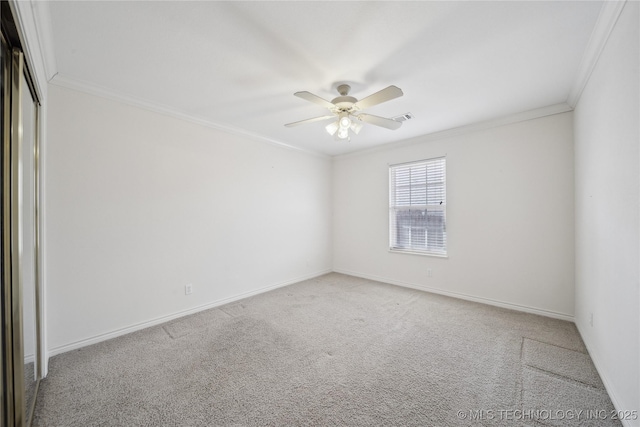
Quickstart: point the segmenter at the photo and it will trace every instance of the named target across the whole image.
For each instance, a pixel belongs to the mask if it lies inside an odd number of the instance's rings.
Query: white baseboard
[[[608,377],[602,367],[598,354],[595,349],[588,340],[584,338],[588,335],[583,334],[582,330],[579,324],[576,321],[576,326],[579,332],[596,369],[616,410],[621,411],[640,409],[640,408],[627,408],[620,404],[620,402],[613,389],[611,380]],[[640,427],[640,420],[620,420],[623,426],[628,427]]]
[[[330,269],[325,270],[302,276],[286,281],[229,297],[207,303],[196,307],[162,316],[126,327],[95,336],[59,346],[48,350],[48,358],[63,353],[84,347],[133,332],[172,320],[226,304],[242,299],[266,292],[302,281],[315,278],[333,271]]]
[[[386,283],[399,286],[423,291],[447,296],[451,297],[480,303],[538,315],[574,322],[574,316],[567,314],[507,302],[456,292],[449,291],[400,281],[389,278],[355,272],[346,270],[334,269],[334,272]]]

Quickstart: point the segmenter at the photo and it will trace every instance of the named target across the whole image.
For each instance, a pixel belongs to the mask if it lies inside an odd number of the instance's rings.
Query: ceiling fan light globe
[[[363,126],[361,123],[358,123],[354,121],[352,121],[350,128],[356,135],[359,133]]]
[[[349,129],[349,128],[351,125],[351,120],[349,117],[349,113],[344,113],[340,114],[340,128],[343,129]]]
[[[333,122],[326,126],[325,128],[328,133],[333,136],[337,131],[339,127],[339,125],[337,121],[335,122]]]
[[[337,137],[340,139],[347,139],[349,136],[349,128],[340,128],[338,131]]]

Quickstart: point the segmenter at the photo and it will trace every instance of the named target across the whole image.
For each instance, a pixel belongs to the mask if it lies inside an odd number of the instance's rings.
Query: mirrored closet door
[[[2,185],[1,210],[2,290],[0,294],[0,317],[2,321],[0,358],[2,386],[0,390],[0,425],[23,427],[30,425],[41,375],[40,302],[41,283],[40,276],[40,246],[39,127],[39,105],[38,98],[20,42],[19,34],[11,17],[11,10],[6,2],[2,2],[2,46],[0,60],[2,75],[0,91],[2,98],[2,156],[1,167]]]
[[[37,346],[37,305],[36,296],[37,282],[36,278],[38,271],[36,263],[37,256],[36,235],[36,168],[37,151],[36,142],[37,118],[37,105],[33,97],[24,72],[21,77],[21,106],[21,127],[22,131],[18,164],[19,174],[18,178],[19,204],[19,227],[21,247],[21,266],[22,312],[25,412],[29,415],[34,402],[38,375]]]

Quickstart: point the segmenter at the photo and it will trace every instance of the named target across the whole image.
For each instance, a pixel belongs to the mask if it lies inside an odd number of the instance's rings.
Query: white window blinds
[[[427,254],[446,255],[446,158],[436,158],[422,161],[390,166],[390,192],[389,205],[390,249],[398,251],[418,252]]]

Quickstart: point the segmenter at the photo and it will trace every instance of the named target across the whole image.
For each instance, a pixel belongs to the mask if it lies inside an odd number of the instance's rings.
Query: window
[[[390,166],[389,230],[390,234],[390,250],[395,251],[420,253],[433,255],[446,256],[446,159],[444,157]]]

